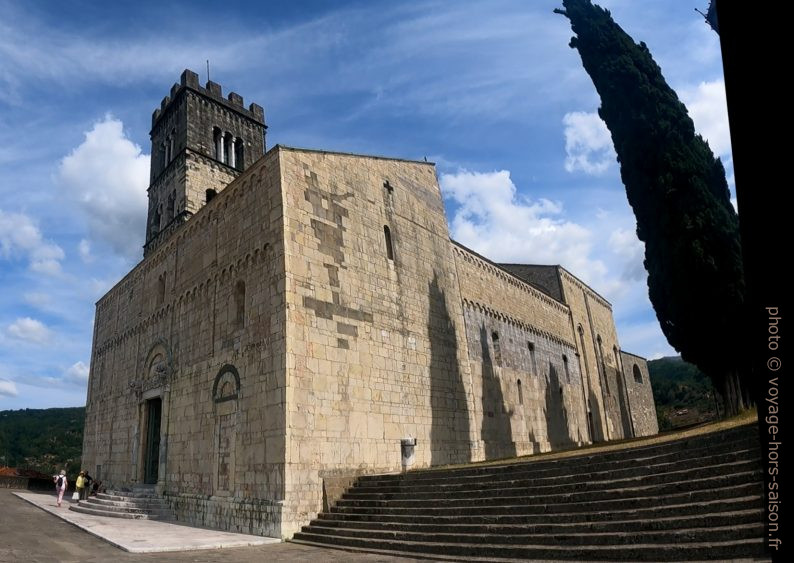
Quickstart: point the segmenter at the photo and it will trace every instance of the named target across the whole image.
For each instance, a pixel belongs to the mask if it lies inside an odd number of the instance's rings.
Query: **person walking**
[[[66,490],[68,483],[65,470],[61,470],[59,475],[54,476],[54,480],[56,488],[57,498],[57,506],[60,507],[61,505],[64,493]]]

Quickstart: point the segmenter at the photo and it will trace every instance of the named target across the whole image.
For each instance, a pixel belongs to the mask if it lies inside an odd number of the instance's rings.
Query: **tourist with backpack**
[[[68,481],[66,475],[66,470],[61,470],[59,475],[54,476],[54,480],[56,488],[57,498],[57,506],[60,507],[61,505],[64,493],[68,485]]]

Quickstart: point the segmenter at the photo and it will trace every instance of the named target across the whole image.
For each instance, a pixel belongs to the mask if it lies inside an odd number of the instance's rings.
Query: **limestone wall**
[[[281,533],[289,535],[321,510],[324,477],[337,481],[343,473],[399,470],[401,466],[401,438],[417,438],[414,466],[468,461],[475,432],[470,416],[472,396],[461,303],[440,192],[431,164],[282,148],[280,152],[285,206],[288,325],[287,364],[289,374],[285,521]],[[384,226],[388,228],[393,250],[390,258]]]
[[[634,432],[636,436],[644,436],[655,435],[659,432],[654,399],[646,359],[633,354],[621,351],[621,356],[624,378],[628,392]]]
[[[465,248],[455,244],[456,265],[463,299],[470,367],[474,392],[474,417],[479,436],[478,460],[529,454],[587,442],[587,431],[583,397],[584,388],[578,365],[566,306]]]
[[[565,302],[570,307],[578,352],[587,385],[592,429],[594,441],[611,440],[631,436],[631,423],[629,407],[619,354],[619,345],[613,317],[611,305],[594,291],[565,269],[559,268]]]
[[[273,153],[249,169],[161,245],[98,302],[87,406],[83,455],[84,465],[109,486],[124,486],[144,480],[149,401],[162,400],[158,488],[170,499],[180,519],[202,525],[279,536],[281,504],[284,497],[285,371],[284,360],[284,270],[278,159]],[[269,507],[253,518],[254,507]]]

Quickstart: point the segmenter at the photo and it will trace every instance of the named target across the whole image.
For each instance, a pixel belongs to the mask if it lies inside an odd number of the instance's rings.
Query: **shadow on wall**
[[[448,311],[444,293],[439,287],[437,274],[435,272],[433,279],[429,285],[429,302],[428,329],[430,344],[430,382],[432,421],[430,435],[431,465],[470,462],[470,425],[466,393],[458,366],[456,330]]]
[[[559,378],[558,371],[554,365],[550,360],[545,395],[545,411],[544,413],[547,424],[547,429],[548,441],[553,449],[562,446],[571,445],[573,441],[569,433],[568,420],[568,413],[564,401],[563,388]]]
[[[590,411],[589,415],[591,419],[593,432],[592,441],[595,442],[601,442],[607,440],[604,434],[604,430],[603,420],[599,408],[599,404],[595,392],[591,389],[589,389],[588,396],[588,402],[590,406]]]
[[[480,339],[482,354],[482,417],[481,438],[484,444],[485,458],[490,459],[505,457],[512,457],[516,455],[516,448],[512,436],[511,416],[512,410],[508,411],[506,407],[500,381],[495,375],[494,369],[488,345],[488,333],[483,323],[480,329]]]
[[[616,381],[616,387],[618,394],[618,401],[620,413],[621,424],[623,433],[622,437],[627,438],[632,436],[631,422],[626,400],[627,396],[627,392],[621,372],[615,368],[614,372]]]

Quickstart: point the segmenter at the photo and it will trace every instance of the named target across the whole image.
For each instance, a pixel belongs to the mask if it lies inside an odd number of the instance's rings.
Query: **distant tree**
[[[85,413],[84,407],[64,408],[11,410],[0,411],[0,465],[4,464],[21,470],[30,469],[48,474],[53,474],[61,469],[66,469],[68,474],[73,476],[81,469],[80,465]]]
[[[666,339],[686,360],[696,365],[710,377],[725,399],[727,414],[733,414],[745,407],[747,384],[744,367],[741,317],[743,312],[744,282],[737,214],[732,207],[722,162],[714,157],[707,143],[697,134],[684,106],[666,82],[644,42],[638,45],[612,19],[609,12],[585,0],[563,0],[564,10],[554,10],[569,19],[574,33],[569,46],[577,49],[601,99],[599,114],[610,130],[628,200],[636,216],[638,238],[645,243],[645,267],[648,272],[649,295]]]

